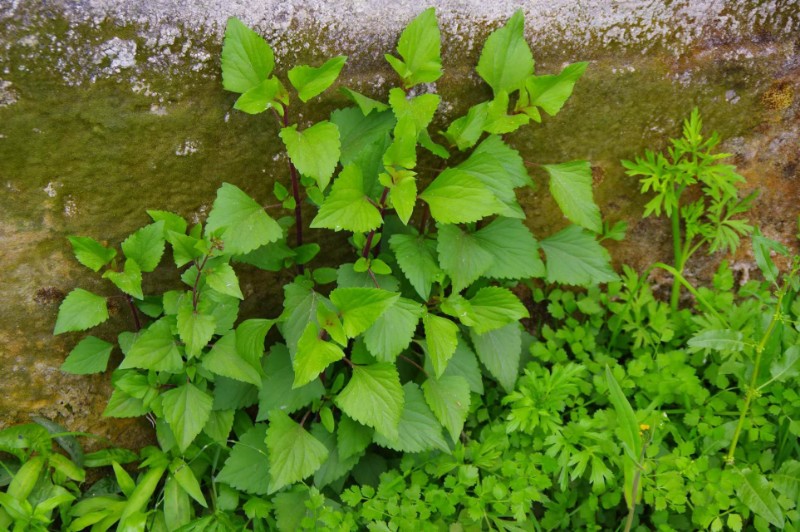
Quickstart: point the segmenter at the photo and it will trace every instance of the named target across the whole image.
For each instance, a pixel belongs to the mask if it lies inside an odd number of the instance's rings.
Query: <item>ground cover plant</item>
[[[492,96],[443,127],[434,83],[442,76],[439,28],[432,8],[412,21],[386,59],[398,76],[384,99],[339,88],[350,105],[313,124],[294,121],[305,104],[334,85],[347,59],[337,56],[318,66],[299,65],[277,72],[270,44],[235,18],[228,22],[222,56],[223,87],[238,95],[234,107],[258,120],[277,120],[289,164],[272,191],[287,215],[274,219],[263,207],[271,198],[253,198],[234,185],[222,183],[206,221],[192,225],[174,212],[147,210],[152,221],[112,248],[86,236],[69,237],[77,261],[106,278],[109,296],[76,288],[64,298],[55,325],[56,335],[86,331],[108,320],[108,297],[125,299],[133,326],[113,341],[80,335],[61,369],[78,374],[102,373],[116,359],[106,416],[150,418],[159,441],[136,456],[116,448],[84,457],[74,435],[45,421],[0,432],[0,518],[5,528],[84,530],[449,530],[655,529],[674,530],[796,527],[800,469],[798,458],[798,262],[781,273],[769,253],[788,255],[786,248],[754,231],[750,245],[765,279],[735,288],[732,272],[723,262],[711,287],[692,287],[682,275],[689,257],[706,244],[710,251],[736,248],[753,230],[742,218],[753,198],[739,199],[737,173],[715,153],[716,135],[704,140],[699,112],[692,113],[667,156],[651,154],[625,166],[658,194],[646,211],[671,216],[675,246],[674,266],[661,264],[691,296],[682,308],[679,287],[668,305],[655,297],[646,279],[627,267],[620,278],[611,267],[601,240],[623,238],[624,224],[605,225],[593,197],[590,163],[543,161],[538,170],[570,225],[538,239],[528,229],[514,189],[533,185],[524,161],[502,136],[554,116],[565,104],[588,64],[575,62],[556,74],[536,74],[520,11],[487,38],[476,69]],[[246,267],[295,275],[283,288],[283,306],[267,316],[239,318],[242,292],[236,270]],[[352,252],[335,268],[319,259],[328,252],[308,239],[308,228],[344,232]],[[170,267],[176,270],[176,286],[161,293],[144,293],[143,274]],[[106,467],[110,474],[88,487],[81,485],[86,467]],[[681,193],[696,182],[703,186],[701,199],[682,206]],[[54,438],[71,458],[52,450]]]

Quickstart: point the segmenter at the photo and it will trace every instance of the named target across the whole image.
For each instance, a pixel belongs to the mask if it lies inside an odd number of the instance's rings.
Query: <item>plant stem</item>
[[[768,327],[766,331],[756,347],[756,357],[754,363],[753,372],[747,389],[745,393],[745,401],[741,411],[738,423],[732,439],[731,445],[724,461],[731,466],[735,462],[734,455],[739,438],[752,400],[754,396],[758,395],[758,389],[756,385],[760,370],[761,358],[767,342],[772,334],[777,324],[782,318],[782,301],[785,294],[785,288],[781,288],[778,293],[778,299],[776,303],[776,307]]]
[[[675,205],[671,216],[673,240],[673,252],[674,254],[673,261],[679,273],[682,275],[684,264],[681,241],[680,212],[679,204],[676,200],[677,205]],[[676,278],[672,286],[671,298],[670,301],[673,312],[677,311],[680,297],[680,291],[681,287]]]
[[[369,257],[369,254],[376,231],[374,228],[368,235],[363,249],[362,250],[362,257],[367,258]],[[389,191],[389,187],[384,187],[378,206],[380,210],[380,213],[382,220],[385,213],[386,207],[386,203]],[[375,248],[379,250],[379,243]]]
[[[291,180],[292,193],[295,203],[295,231],[296,247],[303,245],[303,234],[302,217],[301,200],[299,186],[299,174],[295,166],[289,156],[288,163]],[[284,107],[283,113],[281,120],[283,127],[289,127],[288,108]],[[303,269],[303,265],[298,265],[298,270],[302,273]]]
[[[427,376],[428,376],[428,374],[422,366],[415,361],[411,359],[406,356],[402,354],[398,356],[408,363],[420,370],[421,372]]]
[[[210,252],[209,254],[205,256],[201,264],[194,263],[197,267],[197,274],[193,284],[192,291],[192,298],[193,310],[196,311],[198,303],[199,296],[197,288],[199,283],[200,276],[210,256]]]
[[[634,474],[632,485],[631,502],[625,525],[624,532],[630,532],[635,514],[637,503],[636,497],[642,469],[641,464],[644,460],[646,450],[650,440],[644,442],[640,455],[639,464],[636,464],[636,471]]]
[[[141,324],[133,299],[130,295],[127,295],[126,299],[130,308],[131,313],[134,321],[135,332],[139,332],[141,329]]]

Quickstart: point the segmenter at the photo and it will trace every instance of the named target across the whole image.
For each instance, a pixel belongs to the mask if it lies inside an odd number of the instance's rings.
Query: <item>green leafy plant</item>
[[[699,111],[696,107],[683,124],[683,137],[672,140],[666,154],[646,151],[644,157],[637,157],[635,161],[621,161],[630,176],[640,176],[642,193],[653,191],[656,195],[646,204],[644,218],[653,214],[660,216],[662,212],[671,220],[675,277],[671,294],[672,310],[677,310],[682,285],[679,281],[691,256],[705,245],[710,253],[726,249],[732,253],[739,247],[741,237],[750,234],[753,229],[741,215],[748,211],[757,194],[756,192],[740,200],[737,184],[744,182],[744,178],[735,172],[735,166],[719,163],[732,154],[713,152],[720,141],[716,131],[708,138],[703,137]],[[694,188],[700,188],[700,197],[691,200]]]

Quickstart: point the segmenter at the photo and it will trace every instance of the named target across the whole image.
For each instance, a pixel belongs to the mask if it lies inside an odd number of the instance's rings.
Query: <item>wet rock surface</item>
[[[218,73],[221,38],[227,16],[237,16],[256,28],[274,45],[280,73],[298,62],[317,64],[332,54],[349,54],[342,82],[369,95],[384,97],[393,75],[381,58],[392,49],[400,30],[425,6],[413,1],[394,2],[390,11],[379,0],[257,2],[253,1],[149,2],[140,0],[54,1],[14,0],[0,4],[0,295],[5,304],[0,309],[0,426],[27,421],[30,415],[43,415],[72,429],[106,435],[121,444],[140,446],[152,436],[144,420],[110,420],[100,417],[110,391],[109,376],[79,377],[62,374],[58,368],[80,335],[51,336],[60,299],[77,285],[110,296],[113,288],[73,260],[66,235],[85,235],[115,244],[147,220],[145,208],[172,210],[192,219],[203,219],[221,182],[233,182],[267,205],[274,179],[285,179],[286,162],[271,117],[233,112],[234,95],[222,91]],[[630,222],[628,240],[610,245],[615,261],[641,268],[658,259],[669,259],[670,229],[663,220],[640,220],[643,202],[635,179],[625,176],[618,161],[642,153],[645,148],[662,149],[694,105],[700,108],[708,131],[719,131],[740,172],[748,179],[742,192],[761,191],[751,216],[765,234],[795,247],[800,194],[800,8],[795,1],[742,2],[717,0],[583,2],[554,0],[525,2],[527,29],[539,73],[555,73],[568,61],[593,61],[562,113],[512,135],[508,142],[521,151],[539,185],[544,183],[537,165],[576,159],[591,160],[595,176],[595,195],[606,219]],[[445,76],[437,83],[446,116],[453,119],[486,93],[473,69],[486,34],[512,14],[521,3],[509,0],[481,3],[439,0],[436,4],[443,35]],[[565,223],[542,187],[519,192],[535,235],[546,236]],[[243,313],[274,318],[281,302],[273,279],[246,271],[242,290],[251,298]],[[333,91],[292,114],[301,124],[322,118],[345,101]],[[112,307],[112,320],[98,334],[109,340],[131,323],[125,309]],[[689,272],[698,282],[706,279],[722,256],[698,259]],[[749,251],[743,248],[731,261],[744,279],[756,267]],[[145,289],[176,283],[167,272],[145,282]]]

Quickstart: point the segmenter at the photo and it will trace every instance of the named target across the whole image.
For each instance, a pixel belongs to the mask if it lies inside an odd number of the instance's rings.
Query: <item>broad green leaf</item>
[[[776,490],[781,494],[791,500],[797,500],[800,495],[800,462],[793,460],[788,460],[781,465],[780,469],[771,475],[771,480]]]
[[[233,92],[244,93],[268,78],[274,67],[274,56],[272,50],[265,40],[234,17],[228,19],[221,59],[223,83],[225,89]]]
[[[337,343],[343,346],[347,345],[347,338],[339,316],[336,311],[325,305],[317,305],[317,320],[321,328]]]
[[[250,319],[242,322],[236,327],[236,347],[238,354],[254,368],[259,371],[261,365],[261,359],[264,354],[266,336],[274,323],[274,320],[264,319]]]
[[[123,292],[140,300],[144,297],[142,290],[142,272],[135,260],[128,258],[125,262],[123,271],[119,272],[111,270],[107,270],[103,275],[103,278],[107,278],[111,280],[113,284]]]
[[[185,234],[188,227],[188,225],[185,219],[177,214],[171,212],[160,210],[147,210],[146,212],[154,222],[164,221],[164,237],[170,231],[176,232],[180,234]]]
[[[422,306],[412,300],[400,297],[396,300],[392,306],[386,309],[364,334],[364,340],[369,351],[381,362],[393,362],[399,354],[409,346],[416,330],[418,323],[423,311]]]
[[[269,451],[270,473],[269,493],[275,492],[285,486],[301,480],[314,473],[328,456],[327,448],[284,412],[279,410],[274,410],[270,415],[270,423],[266,433],[266,443]]]
[[[391,205],[395,210],[402,223],[407,225],[409,221],[415,205],[416,204],[417,192],[416,180],[413,173],[407,172],[400,175],[394,180],[390,188],[388,198]]]
[[[231,266],[226,262],[217,263],[211,268],[206,269],[202,272],[206,274],[206,282],[210,288],[222,294],[225,294],[238,299],[243,300],[244,298],[239,286],[239,282],[235,272]]]
[[[312,426],[311,430],[311,434],[326,447],[328,454],[326,460],[322,463],[320,468],[314,473],[314,485],[320,489],[338,480],[348,473],[358,462],[361,456],[357,455],[351,456],[345,459],[341,457],[338,451],[337,440],[336,435],[327,431],[322,425],[317,423]]]
[[[442,75],[440,51],[441,39],[434,8],[429,8],[416,17],[403,31],[398,42],[397,50],[403,61],[401,61],[387,54],[386,59],[400,76],[403,80],[404,85],[408,87],[421,83],[430,83],[436,81]]]
[[[85,470],[77,465],[73,461],[61,454],[53,453],[48,458],[49,466],[66,477],[80,483],[84,482],[86,475]]]
[[[113,390],[108,403],[102,415],[106,417],[126,418],[137,417],[144,415],[150,411],[149,407],[145,407],[142,400],[131,396],[119,390]]]
[[[470,391],[481,395],[484,393],[483,380],[481,372],[476,355],[471,349],[468,343],[459,335],[457,335],[457,344],[455,352],[448,362],[447,366],[441,377],[441,378],[454,376],[463,377],[468,383]],[[430,375],[434,373],[433,367],[429,355],[425,361],[425,370]],[[428,352],[427,344],[423,342],[422,345],[426,353]]]
[[[219,293],[213,290],[203,290],[199,298],[198,311],[208,314],[214,318],[216,325],[214,329],[214,334],[219,335],[223,335],[232,330],[235,322],[238,318],[240,300],[231,296]]]
[[[316,319],[316,309],[321,300],[325,302],[325,298],[313,290],[313,284],[298,280],[284,285],[284,310],[281,316],[280,329],[292,356],[296,353],[297,343],[305,330],[307,323]]]
[[[76,345],[69,354],[60,369],[63,371],[74,374],[90,374],[104,372],[106,369],[109,357],[113,349],[113,344],[92,336],[87,336]]]
[[[316,216],[311,223],[311,228],[328,228],[336,231],[345,230],[355,232],[366,232],[379,228],[383,222],[380,211],[370,200],[365,190],[361,170],[356,165],[348,165],[342,171],[334,182],[331,191]]]
[[[202,366],[209,371],[218,375],[259,386],[261,385],[261,376],[257,370],[237,353],[237,332],[231,331],[215,342],[213,346],[209,352],[202,357]]]
[[[473,222],[500,211],[503,207],[488,187],[478,179],[467,173],[456,168],[448,168],[439,174],[434,180],[419,196],[429,205],[431,215],[437,222],[453,224]]]
[[[398,451],[415,453],[430,450],[438,450],[449,453],[449,448],[442,434],[442,427],[426,403],[418,385],[412,382],[407,382],[403,387],[405,402],[398,427],[397,438],[388,438],[379,432],[375,437],[375,442],[384,447],[390,448]]]
[[[629,509],[634,504],[633,483],[633,476],[637,466],[636,462],[640,457],[643,444],[635,412],[609,367],[607,365],[605,371],[607,385],[609,390],[609,398],[617,414],[620,438],[633,457],[627,454],[623,457],[625,482],[624,487],[624,495]],[[639,491],[635,495],[638,501]]]
[[[265,443],[267,424],[256,424],[241,436],[239,440],[233,447],[222,469],[217,476],[216,480],[227,484],[241,491],[256,495],[266,495],[269,490],[270,471],[269,466],[268,449]]]
[[[213,411],[222,411],[246,408],[255,404],[258,402],[259,388],[250,384],[220,376],[214,378],[214,398]]]
[[[384,111],[365,114],[354,107],[334,111],[330,117],[330,121],[337,126],[340,134],[341,148],[341,162],[344,167],[354,162],[362,167],[362,171],[366,171],[364,156],[377,144],[382,144],[386,141],[396,122],[393,113],[389,111]],[[379,163],[382,157],[383,150],[378,154],[373,154]]]
[[[214,316],[205,314],[196,310],[189,304],[182,305],[177,314],[177,326],[180,339],[184,342],[187,355],[191,357],[199,356],[203,348],[207,346],[214,334],[216,325],[216,321]]]
[[[190,522],[192,517],[191,504],[188,494],[183,489],[175,478],[169,478],[165,481],[163,494],[164,500],[164,517],[165,523],[169,530],[176,530]]]
[[[262,81],[258,84],[252,87],[241,95],[234,104],[234,108],[250,114],[258,114],[263,112],[270,108],[276,108],[278,112],[282,112],[281,105],[277,100],[281,99],[284,95],[285,89],[277,78],[271,77]]]
[[[446,318],[432,314],[426,313],[422,318],[426,340],[427,352],[431,361],[436,377],[441,377],[447,366],[448,362],[455,352],[458,341],[457,337],[458,327],[455,323]]]
[[[321,339],[319,327],[311,321],[298,342],[298,349],[293,361],[294,376],[292,388],[299,388],[314,380],[332,363],[344,358],[345,355],[341,347],[332,342]]]
[[[198,248],[198,244],[202,241],[200,239],[173,231],[167,229],[166,234],[166,240],[171,244],[173,251],[173,258],[176,265],[179,268],[202,256],[203,252]]]
[[[239,188],[226,182],[219,188],[206,225],[206,234],[211,235],[221,229],[221,237],[224,243],[224,252],[230,254],[245,254],[266,244],[276,241],[282,237],[283,231],[276,221],[269,217],[262,207],[254,200]]]
[[[366,271],[360,272],[355,272],[353,263],[344,263],[337,270],[337,283],[339,288],[375,288],[376,283],[379,288],[387,291],[394,292],[399,291],[399,282],[393,275],[385,275],[373,272],[375,278]]]
[[[539,247],[536,240],[521,220],[499,217],[473,234],[473,238],[480,246],[484,250],[489,252],[493,258],[492,265],[481,274],[487,277],[505,279],[521,279],[533,277],[543,277],[545,273],[544,264],[539,255]]]
[[[798,364],[800,360],[800,346],[794,345],[786,350],[781,358],[773,360],[769,368],[771,377],[776,381],[781,382],[796,376],[800,373],[800,368]]]
[[[269,418],[269,413],[273,410],[278,409],[290,414],[308,405],[323,395],[325,391],[323,384],[317,379],[304,386],[294,389],[292,385],[295,377],[291,359],[287,348],[281,344],[275,344],[266,358],[264,366],[265,374],[258,394],[259,404],[257,419],[259,421]]]
[[[203,507],[208,508],[207,504],[201,490],[200,485],[191,468],[180,458],[175,458],[170,465],[170,469],[174,479],[178,482],[182,489]]]
[[[107,320],[109,316],[105,298],[82,289],[76,288],[66,296],[60,306],[54,330],[55,335],[61,334],[65,332],[80,331],[93,327]]]
[[[444,134],[450,143],[456,146],[459,150],[463,151],[475,145],[480,138],[484,131],[485,126],[488,120],[488,102],[483,102],[470,108],[466,115],[457,119],[452,122]]]
[[[549,187],[552,194],[564,215],[571,221],[596,233],[600,233],[602,229],[602,222],[599,208],[594,202],[592,194],[592,175],[589,161],[573,161],[565,163],[548,165],[542,165],[550,176]]]
[[[500,135],[514,132],[522,126],[528,124],[531,118],[528,114],[520,113],[508,114],[509,96],[506,91],[502,90],[495,93],[495,98],[491,101],[487,107],[487,122],[484,127],[486,132],[496,135]]]
[[[209,417],[214,399],[191,383],[187,383],[165,392],[161,395],[164,417],[173,433],[180,450],[185,451],[197,435],[201,432]]]
[[[395,234],[390,238],[389,243],[399,266],[408,280],[423,300],[427,301],[430,295],[431,286],[441,272],[434,254],[435,242],[422,236],[418,236],[402,234]]]
[[[391,441],[398,437],[398,427],[404,404],[404,395],[397,370],[393,364],[378,363],[367,366],[354,366],[351,379],[345,387],[334,400],[336,405],[346,414],[354,420],[371,427]]]
[[[526,80],[525,87],[527,91],[528,105],[539,107],[551,116],[557,114],[572,93],[575,83],[581,78],[588,65],[586,61],[572,64],[564,68],[560,74],[556,75],[532,76]]]
[[[702,349],[713,349],[728,352],[741,352],[746,345],[743,340],[743,332],[726,329],[723,330],[705,330],[693,336],[688,342],[688,346],[694,351]]]
[[[96,272],[111,261],[116,255],[116,250],[107,248],[95,240],[89,237],[82,237],[70,236],[68,239],[72,246],[76,259],[83,265]]]
[[[585,285],[617,281],[618,277],[610,265],[610,257],[606,249],[601,246],[592,234],[575,225],[571,225],[558,233],[542,240],[540,244],[547,258],[547,282],[577,285]]]
[[[784,512],[773,493],[769,483],[765,477],[757,471],[748,468],[738,472],[741,480],[736,487],[736,493],[739,500],[747,506],[754,513],[780,529],[784,527],[785,522],[784,517]]]
[[[343,413],[339,420],[337,435],[337,442],[339,455],[342,460],[346,460],[352,457],[363,455],[373,438],[373,429],[355,421]]]
[[[359,108],[364,116],[368,116],[374,111],[384,111],[390,108],[385,104],[345,87],[341,87],[340,92],[352,100]]]
[[[338,56],[329,60],[319,67],[313,67],[305,65],[297,66],[288,71],[288,78],[297,91],[300,99],[305,102],[325,91],[329,86],[335,82],[347,58],[346,56]]]
[[[521,326],[517,323],[512,323],[502,328],[491,331],[484,334],[477,334],[473,329],[469,332],[478,357],[489,372],[501,385],[509,393],[513,391],[519,372],[520,357],[522,349],[522,341]]]
[[[420,131],[418,138],[418,144],[433,154],[443,159],[448,159],[450,156],[450,152],[442,145],[435,142],[430,136],[427,129]]]
[[[399,294],[375,288],[338,288],[330,293],[330,299],[341,313],[344,330],[348,337],[353,338],[365,331],[390,307],[400,298]]]
[[[165,221],[159,221],[143,227],[133,233],[122,242],[121,247],[127,259],[133,259],[140,268],[142,272],[152,272],[158,265],[164,252],[165,246],[164,229],[165,225]]]
[[[494,258],[492,254],[484,249],[472,233],[467,232],[455,225],[439,224],[438,247],[439,264],[452,280],[452,286],[454,294],[460,292],[469,286],[488,270],[494,262]]]
[[[467,323],[462,318],[462,323],[470,326],[479,335],[503,327],[508,324],[529,316],[528,311],[515,295],[510,290],[500,287],[483,287],[469,300],[470,308],[469,319],[471,323]]]
[[[302,131],[298,131],[296,125],[282,128],[280,134],[292,162],[300,173],[316,180],[320,189],[324,191],[329,183],[338,162],[340,154],[340,142],[339,131],[336,125],[327,121],[321,121]]]
[[[409,98],[405,91],[399,88],[392,88],[389,93],[389,103],[397,120],[397,125],[395,129],[395,138],[407,133],[414,138],[431,123],[441,100],[440,95],[428,93]]]
[[[234,409],[222,410],[213,409],[203,429],[204,433],[216,442],[224,444],[226,443],[233,427],[235,411]],[[215,386],[215,400],[217,389]]]
[[[524,15],[522,10],[518,10],[504,26],[491,34],[487,39],[480,57],[476,71],[492,88],[494,92],[505,91],[510,94],[515,91],[522,88],[527,78],[533,73],[534,63],[531,51],[524,37]]]
[[[466,379],[460,376],[443,376],[438,379],[430,377],[423,382],[422,387],[426,402],[438,420],[448,431],[453,441],[458,441],[469,410],[470,400],[470,387]]]

